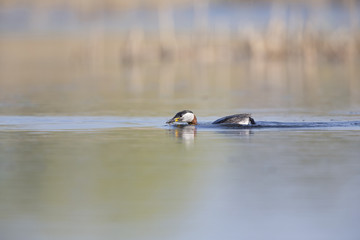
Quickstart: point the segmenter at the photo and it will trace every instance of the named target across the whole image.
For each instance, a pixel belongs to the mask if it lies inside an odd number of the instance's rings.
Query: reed
[[[40,20],[34,16],[34,23],[41,23],[47,11],[52,11],[60,6],[74,9],[84,21],[88,21],[95,12],[100,12],[110,8],[114,11],[126,11],[130,9],[147,7],[158,14],[158,31],[148,31],[138,24],[124,32],[107,32],[101,22],[90,30],[80,33],[63,34],[59,39],[59,34],[53,35],[49,34],[29,37],[19,38],[10,34],[0,34],[3,61],[15,55],[21,58],[33,57],[39,54],[47,54],[44,50],[34,51],[25,47],[32,45],[30,42],[38,41],[38,45],[48,42],[56,48],[46,52],[53,54],[59,50],[59,57],[64,56],[64,51],[70,60],[81,64],[102,65],[110,63],[123,65],[145,63],[183,62],[206,63],[234,63],[245,60],[264,61],[274,60],[279,61],[287,61],[291,59],[297,59],[312,64],[322,60],[335,61],[358,61],[360,53],[360,34],[358,26],[359,17],[355,0],[351,0],[341,3],[347,7],[351,23],[350,27],[325,28],[319,27],[318,9],[326,8],[330,1],[322,1],[323,4],[314,4],[309,2],[311,11],[307,19],[300,17],[296,10],[291,11],[291,17],[286,19],[282,3],[274,1],[271,17],[265,29],[248,26],[235,29],[230,27],[228,22],[220,19],[211,25],[208,16],[208,1],[195,1],[194,10],[194,28],[189,31],[180,31],[175,27],[174,10],[179,6],[191,4],[187,1],[175,1],[170,4],[163,1],[149,1],[145,3],[109,0],[100,2],[96,1],[46,1],[38,0],[31,3],[36,5],[34,15],[40,16]],[[0,6],[9,7],[15,2],[2,0]],[[6,46],[19,44],[11,49],[17,53],[12,52]],[[290,20],[292,28],[288,27]],[[18,0],[18,4],[23,2]]]

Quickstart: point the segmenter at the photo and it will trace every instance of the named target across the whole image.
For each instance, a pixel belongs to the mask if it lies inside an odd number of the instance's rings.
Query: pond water
[[[59,71],[33,68],[23,72],[3,70],[4,77],[0,83],[0,232],[2,240],[33,239],[234,239],[328,239],[359,239],[360,205],[360,106],[358,68],[353,68],[353,75],[336,66],[323,66],[307,77],[300,71],[288,71],[278,67],[260,71],[237,66],[202,69],[187,68],[178,70],[167,68],[162,71],[125,69],[102,75],[98,73]],[[242,112],[251,112],[259,125],[251,128],[215,127],[208,123],[222,116]],[[166,120],[182,109],[192,109],[197,115],[200,125],[180,127],[165,125]]]
[[[339,121],[335,120],[311,122],[282,122],[259,121],[260,127],[247,128],[213,127],[205,123],[198,126],[177,127],[164,125],[166,117],[46,116],[0,116],[0,137],[0,223],[2,239],[207,239],[266,239],[270,236],[275,239],[357,239],[360,235],[358,224],[360,217],[360,192],[358,187],[360,183],[360,121]],[[207,121],[213,117],[204,117]]]

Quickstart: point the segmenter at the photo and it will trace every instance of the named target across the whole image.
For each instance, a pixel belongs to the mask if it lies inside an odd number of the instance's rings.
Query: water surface
[[[118,66],[116,60],[95,64],[70,56],[74,52],[55,47],[52,41],[44,43],[28,42],[20,47],[9,40],[6,57],[1,57],[0,74],[0,240],[77,239],[126,239],[130,240],[151,239],[191,239],[320,240],[360,240],[359,224],[360,220],[360,133],[360,71],[356,61],[350,64],[295,62],[246,62],[231,65],[179,64]],[[216,127],[208,124],[221,116],[250,112],[259,125],[252,128]],[[177,112],[187,108],[195,112],[201,125],[181,127],[168,126],[164,123]],[[72,49],[71,40],[58,40]],[[19,59],[17,53],[25,54]]]
[[[174,127],[165,125],[166,117],[72,116],[0,116],[0,231],[3,239],[209,239],[270,239],[336,239],[359,239],[360,233],[357,225],[360,219],[360,192],[358,187],[360,183],[360,128],[357,115],[331,116],[307,116],[311,121],[302,122],[304,116],[296,116],[268,121],[266,114],[258,112],[258,119],[263,127],[251,128],[212,127],[205,124],[215,117],[203,117],[204,124],[197,126]],[[321,122],[321,126],[312,125]]]

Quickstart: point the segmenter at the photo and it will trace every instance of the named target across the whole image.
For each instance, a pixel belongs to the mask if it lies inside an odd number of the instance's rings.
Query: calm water
[[[266,121],[266,114],[258,113],[260,128],[243,129],[235,128],[214,128],[204,123],[197,127],[170,127],[163,124],[168,117],[17,116],[0,116],[0,225],[1,239],[193,239],[270,239],[330,239],[358,239],[360,235],[358,224],[360,220],[360,159],[360,122],[358,116],[332,116],[332,118],[307,116],[317,122],[286,122],[286,117],[277,123]],[[205,123],[214,117],[203,117]],[[304,115],[293,117],[301,120]],[[343,117],[349,121],[340,121]]]
[[[286,66],[279,64],[228,66],[165,66],[161,68],[144,68],[140,66],[127,69],[82,68],[44,67],[42,61],[22,64],[7,60],[8,68],[0,67],[2,77],[0,84],[0,240],[77,239],[172,239],[187,240],[210,239],[347,240],[360,239],[360,147],[360,75],[358,66],[323,65],[319,66]],[[215,128],[208,123],[221,116],[243,112],[251,112],[260,126],[252,128]],[[169,127],[164,123],[178,111],[185,109],[193,110],[202,124],[196,127]],[[22,71],[15,70],[20,66]]]

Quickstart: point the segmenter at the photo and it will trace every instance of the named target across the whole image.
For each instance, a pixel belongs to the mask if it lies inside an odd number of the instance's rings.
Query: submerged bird
[[[251,125],[256,124],[254,120],[251,116],[251,114],[236,114],[234,115],[226,116],[216,120],[211,124],[232,124],[247,125]],[[197,119],[193,112],[189,110],[184,110],[180,112],[179,112],[172,118],[165,123],[170,124],[176,122],[183,123],[187,123],[191,125],[196,125],[197,123]]]

